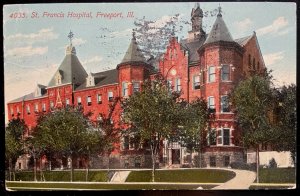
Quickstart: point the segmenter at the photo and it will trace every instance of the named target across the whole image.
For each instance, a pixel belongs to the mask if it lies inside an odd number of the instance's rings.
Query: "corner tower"
[[[203,12],[201,8],[199,3],[196,3],[194,8],[192,9],[191,14],[192,30],[188,32],[188,35],[189,39],[194,39],[199,38],[204,35],[205,35],[205,33],[202,27],[203,16]]]

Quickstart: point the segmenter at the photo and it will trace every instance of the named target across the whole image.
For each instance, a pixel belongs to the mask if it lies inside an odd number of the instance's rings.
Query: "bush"
[[[232,162],[231,164],[230,162],[230,167],[233,169],[237,169],[248,170],[255,171],[256,169],[256,163],[252,163],[248,164],[243,162]]]
[[[191,165],[189,164],[184,164],[180,167],[183,168],[191,168]]]
[[[277,164],[274,158],[272,158],[269,162],[269,168],[277,168]]]

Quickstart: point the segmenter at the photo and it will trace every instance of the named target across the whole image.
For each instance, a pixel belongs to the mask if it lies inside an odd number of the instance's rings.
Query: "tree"
[[[180,142],[183,147],[184,145],[191,154],[194,150],[198,152],[199,160],[199,167],[201,167],[201,149],[202,149],[205,142],[206,134],[205,134],[210,116],[209,110],[208,110],[206,101],[202,98],[197,98],[197,99],[193,101],[190,103],[184,103],[183,105],[184,107],[180,110],[181,112],[181,117],[182,117],[180,129],[179,128],[180,133],[178,135],[181,137],[176,139],[180,141]]]
[[[8,165],[9,171],[9,178],[11,181],[11,174],[18,157],[22,154],[24,149],[23,146],[23,133],[27,131],[27,127],[24,120],[23,120],[18,117],[18,118],[10,120],[8,125],[5,130],[5,157],[6,165]]]
[[[75,157],[82,156],[98,150],[101,146],[99,144],[101,140],[101,135],[92,125],[88,118],[89,114],[84,115],[81,108],[76,108],[68,107],[66,108],[58,109],[52,112],[45,115],[40,121],[37,125],[35,134],[33,134],[34,140],[35,140],[34,144],[38,145],[46,151],[51,152],[57,152],[71,158],[71,168],[70,172],[71,176],[70,180],[73,181],[73,161]]]
[[[296,112],[296,85],[292,84],[291,85],[285,86],[285,85],[275,90],[276,101],[275,108],[274,112],[276,117],[275,121],[277,126],[278,134],[279,136],[276,142],[274,142],[272,146],[275,150],[280,151],[290,151],[294,163],[295,163],[296,153],[296,125],[297,121]]]
[[[239,83],[234,90],[231,96],[238,124],[241,130],[241,138],[243,143],[245,147],[252,147],[256,149],[257,178],[257,183],[259,183],[259,146],[265,143],[269,143],[275,140],[276,137],[274,129],[272,125],[270,117],[273,112],[273,104],[274,98],[271,86],[270,76],[262,76],[254,75]]]
[[[155,165],[157,156],[159,151],[160,143],[163,139],[168,139],[173,131],[177,129],[180,122],[180,116],[178,115],[179,107],[176,101],[180,94],[170,92],[170,91],[165,80],[160,77],[158,77],[153,81],[146,80],[142,86],[142,92],[137,92],[128,98],[122,101],[123,110],[124,114],[124,121],[128,124],[129,128],[127,130],[126,134],[139,138],[144,142],[146,142],[150,147],[152,162],[152,181],[155,182]]]

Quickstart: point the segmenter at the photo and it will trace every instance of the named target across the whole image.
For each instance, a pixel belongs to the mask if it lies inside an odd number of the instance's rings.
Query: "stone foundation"
[[[227,151],[229,150],[223,151],[215,151],[205,152],[202,156],[202,161],[203,159],[202,166],[205,167],[226,167],[226,168],[230,167],[230,164],[234,162],[238,162],[241,163],[245,162],[244,157],[244,153],[241,151],[237,151],[233,149],[232,151]]]

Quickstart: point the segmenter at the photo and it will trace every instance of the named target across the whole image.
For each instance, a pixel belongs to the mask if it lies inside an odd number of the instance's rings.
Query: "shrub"
[[[274,158],[272,158],[269,162],[269,168],[277,168],[277,164]]]
[[[232,162],[231,164],[230,162],[230,167],[234,169],[239,169],[248,170],[255,171],[256,169],[256,163],[252,163],[248,164],[243,162]]]

